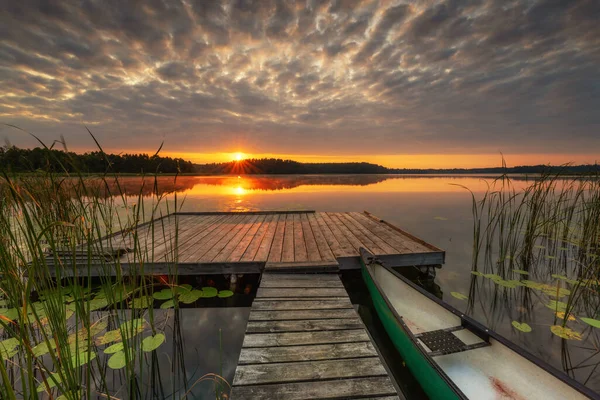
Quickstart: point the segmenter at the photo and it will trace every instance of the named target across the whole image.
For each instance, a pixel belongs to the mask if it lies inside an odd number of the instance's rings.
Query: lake
[[[251,176],[189,176],[149,178],[119,177],[119,187],[109,185],[103,188],[103,196],[110,197],[114,192],[126,193],[128,207],[137,206],[135,197],[141,193],[146,210],[156,200],[152,193],[166,196],[159,208],[161,212],[188,211],[318,210],[334,212],[367,211],[446,251],[446,263],[437,273],[434,282],[419,282],[437,296],[547,362],[595,390],[600,392],[600,375],[596,367],[600,359],[600,338],[595,328],[577,318],[568,325],[582,337],[577,341],[565,340],[550,332],[550,326],[562,324],[559,314],[562,294],[577,281],[567,279],[576,272],[571,266],[578,248],[574,245],[557,245],[543,240],[535,245],[537,266],[528,272],[484,263],[476,276],[472,274],[473,232],[472,195],[480,199],[496,177],[488,175],[467,176],[445,175],[323,175],[268,176],[255,175]],[[220,308],[217,303],[209,302],[199,308],[182,310],[180,331],[186,358],[183,362],[187,385],[210,373],[220,373],[231,383],[242,342],[249,309],[238,305]],[[422,397],[422,393],[405,371],[384,335],[361,285],[360,277],[349,272],[341,276],[359,313],[376,339],[402,388],[414,398]],[[586,303],[572,311],[576,316],[594,318],[600,306],[596,290],[585,289]],[[215,397],[215,387],[210,380],[191,390],[196,395]],[[517,191],[530,186],[532,179],[516,175],[511,182]],[[525,322],[532,328],[530,332],[522,332],[514,327],[512,321]],[[164,386],[170,386],[169,376],[161,373]],[[170,347],[174,338],[167,338]]]

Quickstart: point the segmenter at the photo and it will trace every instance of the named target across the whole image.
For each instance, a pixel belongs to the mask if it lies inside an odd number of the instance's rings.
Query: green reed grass
[[[175,218],[167,215],[180,209],[182,203],[176,195],[169,197],[159,192],[156,179],[152,183],[154,188],[152,196],[144,197],[142,188],[136,197],[126,196],[118,178],[107,170],[105,174],[91,176],[84,172],[72,174],[66,165],[62,173],[38,171],[25,175],[12,175],[7,171],[0,171],[0,316],[0,379],[0,397],[4,399],[31,398],[44,398],[73,400],[83,398],[172,398],[179,390],[184,398],[196,383],[187,382],[186,373],[174,373],[182,384],[169,388],[161,387],[160,370],[155,352],[150,355],[150,371],[145,363],[146,353],[126,350],[123,369],[113,370],[107,366],[107,357],[99,357],[103,343],[98,342],[101,333],[117,329],[119,339],[106,344],[121,342],[125,349],[140,349],[142,338],[132,320],[140,317],[147,321],[147,331],[153,335],[166,329],[166,322],[156,320],[152,305],[128,311],[121,306],[135,297],[151,296],[153,285],[178,285],[177,258],[178,228],[173,230],[164,221]],[[175,311],[173,362],[183,366],[183,343],[178,325],[179,317]],[[165,282],[159,282],[145,270],[147,264],[156,261],[167,264],[170,270]],[[124,270],[118,259],[98,255],[111,254],[119,249],[128,249],[129,269]],[[102,284],[103,296],[91,294],[94,273]],[[158,243],[169,250],[163,259],[155,260],[154,249]],[[45,294],[43,301],[31,301],[34,293]],[[141,239],[138,231],[149,228],[150,234]],[[122,385],[117,395],[113,393],[116,381]],[[220,382],[224,379],[214,375],[211,379]],[[148,378],[153,384],[144,383]]]

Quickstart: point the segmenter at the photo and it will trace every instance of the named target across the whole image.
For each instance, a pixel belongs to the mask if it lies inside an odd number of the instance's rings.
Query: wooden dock
[[[399,399],[398,393],[367,332],[352,305],[345,289],[337,274],[286,274],[264,273],[252,307],[241,352],[233,383],[231,396],[232,400],[255,399],[281,399],[292,400],[315,399],[352,399],[356,398],[385,399]]]
[[[340,269],[359,268],[359,248],[364,247],[392,266],[427,265],[441,265],[444,261],[444,252],[440,249],[367,212],[278,211],[272,212],[175,213],[112,235],[99,242],[103,251],[127,248],[136,250],[120,257],[119,262],[124,270],[143,261],[147,273],[163,273],[177,263],[179,274],[234,273],[248,273],[275,270],[283,272],[336,271]]]

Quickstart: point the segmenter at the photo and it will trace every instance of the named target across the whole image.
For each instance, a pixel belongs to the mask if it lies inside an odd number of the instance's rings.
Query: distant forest
[[[494,173],[528,174],[549,173],[578,174],[600,174],[600,165],[554,166],[541,165],[529,166],[459,169],[394,169],[375,164],[363,162],[337,163],[304,163],[288,160],[271,158],[259,159],[251,159],[221,163],[203,164],[195,164],[180,158],[153,156],[146,154],[106,154],[98,151],[81,154],[46,148],[22,149],[12,146],[0,147],[0,170],[15,172],[33,172],[38,170],[60,172],[107,173],[170,173],[197,174],[201,175],[240,174],[398,174],[471,174]]]
[[[57,172],[108,173],[194,173],[194,163],[178,158],[151,156],[144,154],[107,154],[97,151],[80,154],[58,150],[37,147],[33,149],[22,149],[12,146],[0,147],[0,170],[15,172],[32,172],[40,170]]]

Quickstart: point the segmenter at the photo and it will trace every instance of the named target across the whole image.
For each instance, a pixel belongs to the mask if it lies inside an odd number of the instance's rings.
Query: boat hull
[[[388,335],[409,369],[430,399],[462,399],[429,361],[407,331],[398,320],[381,294],[365,264],[362,261],[361,272],[372,299],[376,311]]]

